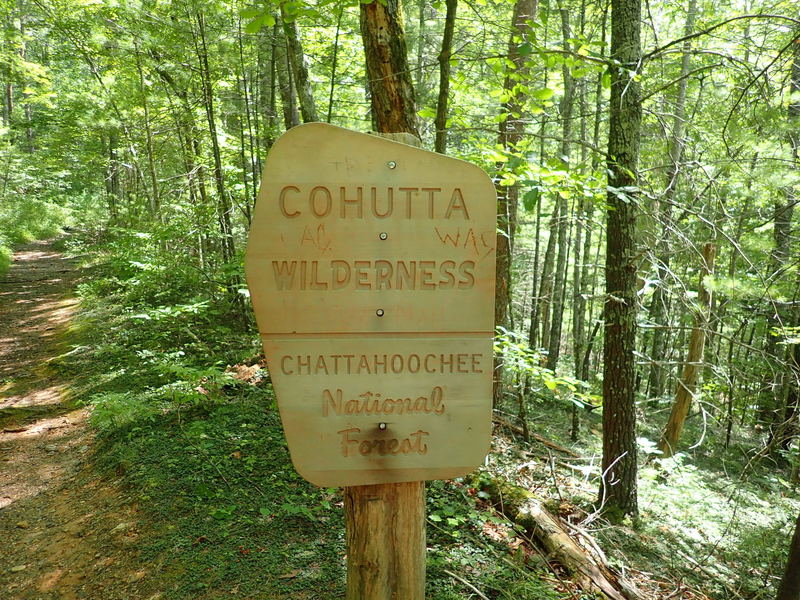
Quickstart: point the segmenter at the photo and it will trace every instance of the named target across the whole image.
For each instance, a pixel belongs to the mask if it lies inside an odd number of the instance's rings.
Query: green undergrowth
[[[317,488],[300,479],[292,468],[269,380],[260,366],[259,339],[241,303],[222,282],[239,268],[199,268],[197,258],[172,252],[164,235],[126,233],[91,239],[75,249],[90,253],[80,290],[82,310],[72,333],[73,347],[53,364],[73,382],[72,399],[90,407],[100,442],[95,456],[97,467],[124,482],[141,515],[143,564],[154,565],[141,584],[170,598],[341,598],[345,583],[345,554],[342,500],[339,490]],[[640,404],[640,519],[611,525],[596,505],[602,435],[599,399],[589,386],[544,370],[519,342],[510,338],[499,347],[516,361],[530,432],[552,443],[520,439],[519,405],[510,394],[495,413],[512,427],[498,430],[487,465],[466,480],[428,483],[428,599],[445,600],[483,596],[493,599],[544,600],[581,596],[561,584],[520,530],[503,517],[503,502],[496,502],[492,482],[499,481],[518,486],[521,500],[532,494],[554,512],[595,537],[612,564],[652,592],[681,585],[716,598],[770,598],[785,560],[791,523],[800,509],[797,491],[788,481],[787,465],[755,459],[761,440],[752,432],[736,429],[729,447],[724,448],[721,423],[695,415],[688,420],[679,455],[660,461],[653,447],[666,415]],[[581,422],[577,442],[570,435],[573,405]],[[501,485],[507,504],[516,493]]]
[[[800,492],[790,481],[791,463],[758,457],[765,441],[763,435],[744,428],[735,429],[729,448],[724,446],[725,425],[710,418],[703,419],[696,406],[681,439],[681,450],[671,459],[659,458],[655,443],[668,413],[647,414],[644,403],[640,403],[639,444],[639,518],[611,525],[596,503],[602,446],[600,411],[580,411],[581,423],[579,438],[575,443],[570,438],[571,418],[563,399],[534,400],[528,411],[530,430],[552,442],[575,452],[572,457],[534,441],[526,444],[519,435],[495,439],[495,449],[487,472],[515,483],[545,502],[547,507],[593,534],[614,567],[647,573],[645,587],[674,590],[678,583],[717,599],[773,599],[787,558],[789,542],[800,507]]]
[[[270,382],[259,367],[259,337],[220,282],[226,270],[198,270],[195,258],[173,253],[160,237],[124,233],[74,242],[74,251],[87,253],[86,274],[79,288],[82,308],[71,333],[73,347],[54,362],[61,374],[73,381],[72,399],[91,409],[91,421],[98,433],[94,464],[107,477],[120,478],[139,514],[141,564],[151,565],[141,584],[143,593],[161,593],[163,598],[305,598],[323,600],[343,597],[345,582],[345,545],[341,491],[316,488],[298,477],[291,464]],[[476,588],[489,599],[557,600],[540,559],[521,549],[518,534],[463,481],[428,483],[428,599],[449,600],[474,598]]]

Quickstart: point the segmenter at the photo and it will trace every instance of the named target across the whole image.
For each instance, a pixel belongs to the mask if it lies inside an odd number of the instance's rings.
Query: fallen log
[[[642,600],[643,596],[635,586],[618,575],[599,557],[591,555],[574,540],[561,526],[558,517],[553,515],[537,500],[531,498],[523,505],[515,516],[514,521],[526,530],[531,539],[541,546],[547,554],[548,559],[556,561],[575,577],[578,584],[584,589],[596,589],[612,600]]]
[[[581,457],[573,451],[534,433],[530,433],[530,437],[547,447],[576,458]],[[509,422],[501,417],[495,416],[493,418],[493,422],[506,428],[520,435],[524,435],[522,428]]]
[[[549,512],[530,492],[499,477],[493,477],[488,480],[483,476],[479,481],[482,490],[488,493],[489,501],[508,518],[525,531],[526,536],[544,552],[548,560],[559,564],[574,577],[576,582],[582,589],[602,592],[610,600],[644,600],[645,596],[631,582],[627,581],[610,567],[600,552],[589,552],[570,536],[558,517]],[[585,538],[590,539],[588,533],[580,532]]]

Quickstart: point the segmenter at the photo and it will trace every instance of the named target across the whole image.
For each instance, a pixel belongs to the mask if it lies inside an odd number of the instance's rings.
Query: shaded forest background
[[[758,526],[776,534],[773,545],[754,552],[751,566],[762,588],[719,588],[726,597],[768,597],[779,577],[797,509],[800,393],[800,283],[795,205],[800,197],[800,22],[794,2],[660,2],[629,18],[620,0],[618,23],[634,24],[642,49],[626,58],[612,47],[611,3],[585,0],[437,2],[421,0],[403,6],[408,66],[417,118],[411,125],[427,148],[475,162],[492,175],[498,188],[498,379],[494,400],[497,419],[515,432],[523,449],[542,431],[590,455],[606,443],[627,435],[627,449],[580,468],[593,490],[581,502],[607,504],[609,518],[663,516],[679,499],[663,489],[672,485],[702,506],[699,467],[726,477],[730,497],[764,492],[772,505]],[[173,409],[223,402],[233,381],[229,366],[257,364],[260,347],[240,266],[264,160],[278,135],[301,122],[323,121],[365,132],[377,128],[365,64],[359,6],[338,2],[263,4],[19,0],[0,4],[2,109],[0,149],[0,270],[8,266],[13,246],[72,227],[75,247],[95,270],[80,288],[94,340],[77,346],[65,364],[82,355],[102,366],[100,378],[86,384],[82,400],[93,407],[97,427],[114,430]],[[597,420],[609,402],[607,329],[615,303],[628,307],[630,373],[623,386],[630,409],[613,427]],[[615,118],[621,140],[639,155],[627,167],[611,149],[608,125]],[[616,265],[626,266],[632,286],[617,297],[607,278]],[[602,477],[624,457],[633,465],[614,487]],[[634,101],[640,111],[620,114],[611,94],[616,90],[619,105]],[[636,484],[646,489],[649,509],[640,510]],[[725,507],[716,506],[708,513],[724,519]]]

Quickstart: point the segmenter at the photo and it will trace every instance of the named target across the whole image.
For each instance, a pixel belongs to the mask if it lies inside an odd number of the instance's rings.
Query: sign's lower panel
[[[492,339],[486,337],[412,337],[390,336],[308,338],[302,337],[263,338],[264,346],[293,463],[302,477],[319,486],[349,486],[458,477],[480,465],[489,449],[491,431],[492,371]]]

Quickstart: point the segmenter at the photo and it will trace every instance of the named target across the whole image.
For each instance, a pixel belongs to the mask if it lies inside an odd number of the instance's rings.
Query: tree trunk
[[[417,101],[424,106],[427,98],[427,89],[426,72],[424,68],[426,39],[427,31],[426,23],[427,23],[426,13],[428,6],[428,0],[418,0],[417,5],[417,29],[415,71],[416,77],[415,93]]]
[[[659,443],[659,448],[665,457],[672,456],[675,452],[697,385],[697,381],[702,362],[712,295],[706,284],[706,278],[713,275],[716,249],[713,243],[706,243],[702,253],[703,262],[701,273],[695,320],[690,339],[689,346],[682,376],[679,382],[675,400],[667,425]]]
[[[424,482],[402,483],[348,487],[344,489],[344,499],[348,556],[346,600],[423,600],[425,583],[425,498]]]
[[[259,170],[261,170],[261,149],[271,147],[276,135],[278,118],[277,111],[277,93],[278,83],[276,53],[276,31],[278,27],[276,23],[275,27],[262,29],[258,38],[258,63],[259,67],[258,86],[258,103],[259,109],[255,111],[256,128],[261,123],[257,147]]]
[[[253,129],[254,121],[252,105],[251,80],[248,76],[244,53],[244,45],[241,26],[241,19],[239,18],[237,30],[237,44],[238,48],[241,92],[241,98],[244,108],[246,127],[246,145],[241,116],[239,117],[241,140],[241,146],[242,174],[245,186],[245,205],[244,210],[248,224],[248,229],[252,219],[252,213],[254,209],[257,197],[260,176],[255,147],[258,136]],[[244,160],[247,153],[247,161]]]
[[[341,24],[344,11],[344,4],[338,10],[336,29],[333,50],[330,83],[329,97],[326,122],[331,123],[332,115],[334,101],[337,70],[337,64],[339,49],[339,43],[341,28]]]
[[[300,119],[292,78],[288,55],[286,38],[283,28],[279,23],[275,25],[274,45],[276,72],[284,119],[284,124],[286,131],[291,128],[300,124]]]
[[[205,28],[205,15],[199,11],[195,16],[198,29],[195,44],[199,62],[204,101],[204,107],[206,113],[214,163],[214,177],[217,193],[217,217],[219,225],[221,240],[222,256],[225,263],[230,263],[235,255],[235,247],[233,237],[231,219],[231,205],[224,183],[222,167],[221,152],[219,144],[215,113],[214,97],[208,58],[208,53]],[[228,282],[229,290],[235,299],[239,295],[233,288],[236,282],[232,280]]]
[[[580,277],[580,292],[573,309],[578,315],[575,323],[576,333],[576,340],[581,338],[580,353],[576,352],[576,377],[585,381],[589,380],[591,348],[591,343],[585,338],[587,312],[591,324],[593,301],[587,302],[587,296],[593,296],[595,291],[597,267],[597,261],[592,259],[592,242],[594,202],[588,202],[584,219],[585,225],[585,236],[582,255],[582,267]],[[600,147],[600,127],[602,112],[603,88],[602,82],[603,74],[599,73],[595,85],[595,100],[593,130],[592,140],[595,147]],[[601,57],[604,53],[607,32],[607,22],[608,12],[607,8],[603,10],[601,25]],[[591,163],[591,172],[595,174],[600,164],[600,156],[594,152]],[[590,336],[593,341],[595,333]]]
[[[558,217],[557,232],[558,252],[555,273],[550,337],[548,343],[547,369],[556,370],[560,352],[565,293],[565,283],[567,275],[567,262],[569,247],[568,239],[569,220],[567,200],[559,195],[557,199],[557,213]],[[565,161],[567,170],[569,170],[570,140],[572,133],[572,119],[575,91],[575,81],[571,74],[570,67],[565,64],[562,69],[564,92],[560,105],[560,109],[562,124],[562,140],[560,146],[560,159]],[[568,10],[560,9],[563,43],[565,50],[570,52],[571,46],[569,41],[572,37]]]
[[[296,19],[288,19],[285,4],[281,3],[281,19],[287,43],[288,54],[295,87],[300,103],[300,110],[304,123],[318,121],[317,113],[306,60],[303,50]]]
[[[150,114],[148,96],[144,86],[144,75],[142,66],[141,55],[138,42],[134,43],[136,65],[138,76],[138,80],[144,119],[146,147],[151,192],[149,196],[150,201],[148,206],[151,216],[157,220],[161,220],[160,200],[155,162],[155,158],[152,129],[150,121]]]
[[[346,600],[393,600],[398,599],[425,600],[425,485],[422,480],[406,483],[345,487],[344,500],[348,554]],[[361,29],[365,52],[374,117],[379,132],[391,139],[419,144],[413,86],[410,77],[401,18],[402,10],[399,0],[361,4]]]
[[[504,82],[504,90],[509,98],[502,108],[506,118],[501,121],[499,128],[499,144],[508,152],[514,152],[524,135],[524,123],[523,114],[527,93],[519,90],[518,85],[528,81],[530,69],[527,65],[527,59],[520,51],[520,47],[526,40],[531,30],[531,23],[535,18],[537,6],[536,0],[517,0],[514,4],[511,27],[512,31],[508,46],[508,57],[515,69],[506,75]],[[496,254],[495,327],[510,328],[511,321],[510,306],[511,300],[511,266],[513,243],[516,228],[518,197],[518,186],[498,186]],[[501,399],[503,370],[502,364],[496,358],[494,366],[495,379],[493,389],[494,405],[497,406]]]
[[[609,110],[608,177],[606,244],[606,296],[604,306],[605,331],[603,397],[603,449],[600,500],[613,513],[638,514],[637,475],[636,416],[634,399],[637,292],[635,246],[635,225],[639,198],[637,173],[642,110],[639,82],[631,75],[640,71],[641,51],[640,38],[641,0],[612,0],[611,60],[611,94]]]
[[[447,120],[450,83],[450,61],[458,0],[446,0],[446,12],[444,29],[440,54],[438,58],[440,71],[440,80],[435,122],[436,133],[435,138],[435,151],[444,154],[446,153],[447,137]]]
[[[541,347],[549,346],[551,331],[552,304],[554,288],[553,275],[555,267],[558,233],[558,221],[559,203],[557,199],[550,218],[548,229],[548,240],[544,255],[539,294],[541,329]]]
[[[537,284],[539,280],[538,275],[541,241],[541,193],[536,200],[536,209],[535,226],[534,245],[533,266],[531,276],[532,281],[531,286],[531,296],[530,319],[528,338],[529,349],[535,350],[538,346],[539,318],[540,293]]]
[[[777,595],[775,600],[800,600],[800,517],[799,515],[795,525],[794,533],[791,541],[789,551],[789,555],[784,573],[780,583]]]
[[[403,132],[412,134],[419,139],[414,89],[408,66],[405,36],[402,24],[402,12],[400,0],[385,0],[360,5],[361,34],[365,50],[372,112],[378,132],[385,133]]]

